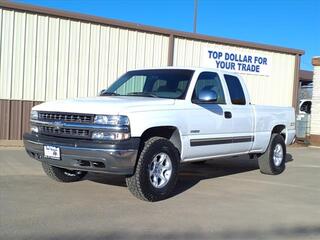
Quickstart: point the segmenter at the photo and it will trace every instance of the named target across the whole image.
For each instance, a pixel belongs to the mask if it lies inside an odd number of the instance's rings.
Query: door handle
[[[229,119],[232,118],[232,113],[228,111],[224,112],[224,114],[225,118]]]

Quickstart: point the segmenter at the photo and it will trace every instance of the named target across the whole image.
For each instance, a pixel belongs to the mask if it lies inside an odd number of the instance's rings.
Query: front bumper
[[[133,175],[136,162],[140,142],[140,138],[132,138],[128,140],[115,142],[111,142],[88,140],[83,140],[71,139],[25,133],[23,137],[25,148],[30,157],[40,161],[45,162],[53,166],[69,169],[96,172],[124,175]],[[60,160],[57,160],[44,157],[44,145],[48,145],[58,147],[60,148]]]

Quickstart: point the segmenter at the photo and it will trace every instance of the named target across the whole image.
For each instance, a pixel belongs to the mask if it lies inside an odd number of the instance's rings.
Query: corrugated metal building
[[[170,30],[79,14],[7,2],[0,2],[0,139],[11,140],[20,140],[23,132],[28,130],[29,113],[32,106],[44,101],[77,97],[94,96],[102,89],[108,86],[127,70],[144,67],[173,66],[203,66],[204,50],[209,49],[218,49],[224,51],[232,51],[255,55],[267,56],[272,62],[267,75],[257,75],[242,73],[246,81],[253,103],[283,106],[296,106],[299,75],[300,57],[304,52],[299,50],[195,34]]]

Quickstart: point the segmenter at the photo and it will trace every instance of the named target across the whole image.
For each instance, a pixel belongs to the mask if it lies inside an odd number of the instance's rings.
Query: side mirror
[[[98,94],[98,96],[103,96],[103,95],[106,90],[107,89],[102,89]]]
[[[300,112],[303,112],[307,114],[311,114],[311,102],[305,102],[301,105],[300,110]]]
[[[307,109],[306,105],[303,104],[300,108],[301,113],[302,112],[306,112],[307,110]]]
[[[198,97],[197,102],[202,103],[212,103],[217,101],[217,93],[213,90],[201,90]]]

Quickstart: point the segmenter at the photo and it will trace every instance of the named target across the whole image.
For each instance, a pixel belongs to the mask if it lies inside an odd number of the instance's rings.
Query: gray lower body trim
[[[190,141],[190,145],[191,147],[200,146],[212,145],[223,144],[239,143],[246,142],[253,142],[254,140],[254,136],[242,136],[240,137],[233,137],[217,138],[213,138],[195,139],[191,139]]]
[[[93,172],[97,172],[124,175],[133,175],[136,162],[140,140],[139,138],[134,138],[130,140],[126,140],[126,145],[122,142],[118,144],[114,143],[110,144],[104,143],[95,143],[91,141],[86,142],[82,141],[77,141],[73,139],[69,139],[70,143],[66,143],[65,140],[59,142],[58,137],[54,142],[51,138],[34,136],[33,134],[24,134],[24,145],[26,150],[30,157],[40,161],[45,162],[53,166],[69,169],[79,170]],[[59,160],[44,157],[44,145],[48,145],[58,147],[60,148],[60,158]]]

